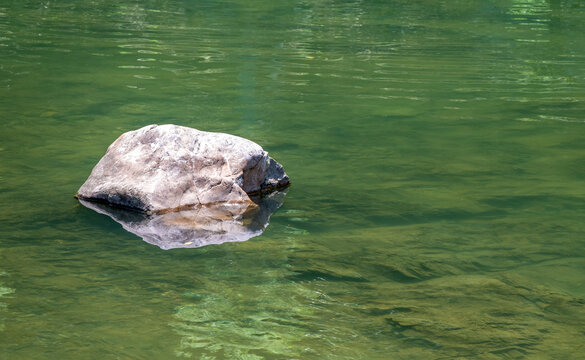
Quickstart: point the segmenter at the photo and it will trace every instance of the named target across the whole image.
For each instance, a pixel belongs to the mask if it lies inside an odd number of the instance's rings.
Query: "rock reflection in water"
[[[165,250],[177,248],[194,248],[214,244],[220,244],[225,242],[244,241],[262,234],[269,222],[270,217],[282,204],[286,191],[273,193],[255,201],[257,206],[245,204],[220,204],[209,206],[202,206],[194,209],[155,215],[148,215],[113,207],[106,204],[91,202],[80,200],[81,204],[99,213],[104,214],[121,224],[124,229],[140,237],[146,242],[156,245]]]

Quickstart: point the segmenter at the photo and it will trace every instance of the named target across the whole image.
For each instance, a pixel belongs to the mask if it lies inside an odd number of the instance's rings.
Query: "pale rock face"
[[[288,186],[289,179],[281,165],[269,156],[258,144],[243,138],[227,134],[206,132],[186,127],[171,125],[150,125],[140,129],[122,134],[115,142],[110,145],[106,153],[94,168],[90,176],[78,191],[77,198],[85,200],[103,202],[116,206],[152,213],[163,213],[188,209],[204,205],[223,203],[239,203],[253,205],[249,195],[265,193]]]

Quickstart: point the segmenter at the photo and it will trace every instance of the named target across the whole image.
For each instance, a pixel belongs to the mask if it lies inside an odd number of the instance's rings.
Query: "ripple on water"
[[[298,244],[306,255],[294,255],[288,260],[293,268],[265,272],[251,279],[245,279],[235,273],[227,272],[205,280],[198,292],[186,291],[170,325],[181,338],[175,353],[181,357],[258,359],[285,358],[321,359],[324,353],[337,359],[378,358],[383,355],[398,358],[421,359],[463,356],[480,359],[489,359],[495,354],[509,356],[525,356],[540,354],[570,356],[582,337],[579,328],[583,325],[585,300],[535,283],[535,279],[512,272],[495,272],[490,275],[470,275],[466,273],[478,270],[471,262],[463,272],[458,261],[432,261],[432,254],[425,260],[415,261],[401,254],[391,260],[361,251],[350,254],[343,250],[319,256],[316,252],[308,252],[307,244]],[[342,249],[350,236],[342,235],[339,241]],[[362,258],[362,265],[352,262],[348,256]]]
[[[0,133],[0,206],[1,268],[11,276],[0,275],[0,346],[7,357],[112,358],[166,358],[174,356],[207,359],[423,359],[578,358],[582,352],[585,301],[582,212],[585,165],[583,154],[583,9],[579,1],[421,1],[306,1],[296,2],[252,1],[140,1],[122,1],[13,2],[0,8],[0,106],[5,112]],[[286,163],[296,182],[264,236],[243,243],[162,254],[119,227],[77,208],[71,196],[106,148],[120,133],[153,122],[169,122],[260,139]]]
[[[7,310],[7,305],[2,301],[5,299],[15,292],[15,290],[11,288],[4,286],[3,282],[1,280],[7,275],[4,271],[3,273],[0,269],[0,332],[4,331],[6,325],[4,322],[4,317],[3,312]]]
[[[245,354],[251,358],[262,359],[266,356],[301,356],[303,350],[296,344],[307,335],[308,330],[303,321],[313,313],[310,306],[304,306],[298,297],[317,297],[318,295],[299,287],[293,289],[285,284],[261,284],[257,285],[245,284],[238,286],[219,283],[207,289],[213,293],[191,295],[187,294],[187,298],[195,303],[178,306],[175,316],[177,321],[170,324],[182,338],[177,353],[187,357],[192,355],[203,356],[218,356],[228,358],[239,358]]]

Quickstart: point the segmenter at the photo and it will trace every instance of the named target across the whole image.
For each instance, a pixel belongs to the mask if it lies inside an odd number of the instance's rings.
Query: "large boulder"
[[[191,209],[205,205],[224,204],[253,205],[250,196],[264,194],[289,185],[289,179],[281,165],[269,156],[258,144],[243,138],[226,134],[200,131],[192,128],[173,125],[151,125],[122,134],[115,142],[110,145],[106,153],[94,168],[89,177],[76,194],[79,199],[106,203],[115,206],[137,210],[151,214],[158,214]]]

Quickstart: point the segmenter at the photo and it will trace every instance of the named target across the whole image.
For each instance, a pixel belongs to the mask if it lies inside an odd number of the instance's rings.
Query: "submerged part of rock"
[[[80,199],[104,203],[151,213],[162,213],[196,208],[202,205],[225,203],[238,203],[252,205],[250,195],[264,194],[289,186],[289,179],[282,166],[268,155],[261,146],[249,140],[232,135],[200,131],[195,129],[173,125],[151,125],[122,134],[115,142],[110,145],[106,153],[94,168],[89,177],[79,190],[76,196]]]
[[[106,204],[87,201],[80,199],[81,204],[99,213],[104,214],[121,224],[124,229],[140,237],[145,241],[160,247],[165,250],[177,248],[194,248],[214,244],[229,242],[245,241],[251,238],[262,234],[269,223],[269,218],[282,204],[286,191],[277,191],[263,197],[251,205],[240,203],[222,203],[200,206],[187,210],[150,215],[113,206]]]
[[[173,125],[152,125],[122,134],[109,148],[76,195],[82,204],[117,221],[127,230],[164,249],[184,247],[195,247],[232,241],[243,241],[261,234],[268,224],[269,217],[282,203],[284,193],[275,191],[289,186],[289,179],[282,166],[268,155],[261,146],[249,140],[228,134],[205,132],[190,128]],[[261,199],[253,202],[250,196]]]

